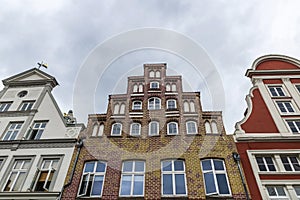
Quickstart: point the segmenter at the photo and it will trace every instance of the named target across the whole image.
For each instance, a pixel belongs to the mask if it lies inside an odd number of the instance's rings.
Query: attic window
[[[28,91],[24,91],[26,90],[20,92],[16,95],[21,98],[26,96],[28,93]]]

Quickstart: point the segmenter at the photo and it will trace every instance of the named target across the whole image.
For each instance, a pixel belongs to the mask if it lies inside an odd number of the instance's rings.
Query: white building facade
[[[55,78],[36,68],[34,68],[3,80],[4,88],[0,93],[0,193],[0,199],[57,199],[62,190],[67,173],[77,141],[77,137],[84,125],[77,123],[71,112],[65,117],[61,112],[51,92],[58,84]]]

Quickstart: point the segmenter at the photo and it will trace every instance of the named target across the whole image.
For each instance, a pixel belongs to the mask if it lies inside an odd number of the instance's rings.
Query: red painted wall
[[[294,69],[298,69],[300,68],[292,64],[286,62],[275,60],[269,61],[271,60],[267,60],[261,63],[256,66],[256,70],[277,70]]]

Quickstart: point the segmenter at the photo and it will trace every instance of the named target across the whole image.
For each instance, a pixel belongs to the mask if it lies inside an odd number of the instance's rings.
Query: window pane
[[[126,161],[128,162],[124,162],[123,168],[123,172],[132,172],[133,170],[133,162],[131,161]]]
[[[103,178],[105,178],[101,175],[97,175],[94,177],[94,181],[92,190],[91,195],[95,195],[99,196],[101,195],[101,191],[103,183]]]
[[[102,162],[97,162],[96,172],[105,172],[105,168],[106,164]]]
[[[217,160],[213,160],[214,164],[215,170],[224,170],[223,161]]]
[[[216,175],[217,179],[217,181],[220,195],[221,194],[229,194],[229,190],[228,185],[225,174],[218,174]]]
[[[267,189],[269,196],[276,196],[276,192],[274,187],[267,187]]]
[[[170,174],[164,174],[163,177],[163,194],[173,194],[172,179],[172,175]]]
[[[207,173],[204,174],[205,182],[206,193],[209,194],[218,192],[216,190],[216,188],[215,183],[213,175],[213,173],[211,172]]]
[[[86,163],[86,164],[85,167],[86,165],[84,172],[94,172],[94,170],[95,162],[88,162],[90,163]]]
[[[163,163],[163,171],[172,171],[172,162],[170,161],[165,161],[161,162]]]
[[[175,174],[175,182],[176,194],[186,194],[185,185],[184,175],[182,174]]]
[[[203,171],[204,170],[212,170],[211,161],[209,160],[205,160],[201,162],[202,164]]]
[[[82,195],[86,193],[86,191],[88,184],[88,178],[89,178],[88,174],[84,175],[83,174],[81,186],[80,188],[79,195]]]
[[[135,161],[135,172],[144,172],[144,162],[142,161]]]
[[[12,191],[20,191],[21,190],[21,186],[25,179],[25,172],[21,172],[20,174],[19,172],[19,175]]]
[[[10,177],[7,182],[5,187],[4,191],[10,191],[14,180],[16,179],[17,174],[18,173],[14,172],[12,173],[11,173]]]
[[[184,168],[183,161],[177,160],[175,161],[174,162],[174,170],[177,171],[184,171]]]
[[[294,189],[298,197],[299,195],[300,197],[300,186],[294,186]]]
[[[130,175],[124,175],[122,176],[121,191],[121,195],[130,195],[131,187],[131,180],[132,176]]]
[[[144,185],[143,187],[144,176],[142,175],[136,175],[134,178],[133,195],[143,195],[143,191]]]
[[[279,196],[286,196],[284,189],[282,186],[278,186],[276,187],[278,195]]]

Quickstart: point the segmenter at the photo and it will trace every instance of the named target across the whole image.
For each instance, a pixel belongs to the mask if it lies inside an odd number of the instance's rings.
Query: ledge
[[[0,192],[0,199],[6,199],[4,200],[11,199],[13,196],[13,199],[39,199],[37,200],[47,199],[51,198],[55,199],[59,196],[60,192],[43,192],[45,193],[39,192]]]

